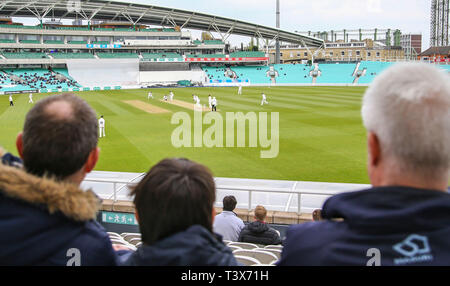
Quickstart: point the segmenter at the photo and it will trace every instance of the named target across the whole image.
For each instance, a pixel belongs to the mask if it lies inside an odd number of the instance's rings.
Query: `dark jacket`
[[[238,264],[231,251],[222,241],[220,236],[215,236],[202,226],[194,225],[185,231],[177,233],[161,240],[152,245],[143,245],[138,248],[136,252],[130,254],[123,264],[126,266],[237,266]]]
[[[287,236],[279,265],[353,265],[357,266],[374,265],[388,266],[399,265],[450,265],[450,194],[443,192],[402,187],[380,187],[362,191],[340,194],[329,198],[325,203],[322,210],[322,216],[326,221],[307,223],[290,227]]]
[[[100,205],[100,200],[90,191],[84,192],[75,185],[58,183],[52,180],[40,178],[30,175],[19,169],[0,164],[0,265],[79,265],[83,266],[96,265],[114,265],[118,262],[106,231],[94,220]]]
[[[272,245],[281,244],[281,239],[278,233],[274,229],[269,227],[265,222],[256,221],[248,224],[243,228],[240,234],[239,238],[239,242],[243,242],[259,244],[264,245]]]

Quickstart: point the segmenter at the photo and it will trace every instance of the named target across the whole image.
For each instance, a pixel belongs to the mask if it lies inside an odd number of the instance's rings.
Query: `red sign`
[[[185,61],[188,62],[246,62],[265,61],[269,61],[269,58],[267,57],[245,57],[243,58],[185,58]]]

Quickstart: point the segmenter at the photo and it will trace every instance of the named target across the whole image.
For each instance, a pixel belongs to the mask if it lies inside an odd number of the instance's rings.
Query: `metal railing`
[[[370,185],[358,184],[338,184],[342,187],[336,188],[336,183],[320,183],[306,182],[309,184],[320,184],[323,188],[323,185],[330,184],[330,189],[323,189],[307,188],[297,189],[298,184],[303,182],[296,181],[291,186],[282,188],[272,187],[264,187],[252,186],[234,185],[216,184],[216,191],[243,192],[248,192],[248,196],[247,209],[251,212],[255,193],[274,194],[288,194],[289,196],[283,208],[285,212],[288,212],[291,206],[294,197],[297,197],[297,204],[296,209],[298,214],[301,214],[302,210],[302,198],[306,195],[314,195],[325,196],[326,198],[340,193],[364,189],[370,187]],[[130,180],[118,179],[90,178],[86,178],[84,182],[112,184],[113,185],[112,192],[107,198],[116,202],[120,191],[127,187],[131,187],[138,182],[134,182],[146,174],[140,174]]]

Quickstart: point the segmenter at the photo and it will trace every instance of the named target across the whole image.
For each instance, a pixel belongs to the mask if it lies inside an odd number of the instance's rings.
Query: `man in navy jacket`
[[[85,192],[78,187],[86,175],[95,167],[98,157],[97,139],[98,141],[96,114],[83,100],[73,95],[50,96],[38,102],[27,115],[23,133],[18,135],[17,142],[18,151],[23,160],[25,171],[8,162],[21,160],[1,160],[11,166],[0,164],[0,246],[0,265],[40,265],[69,266],[114,265],[118,263],[115,251],[105,230],[94,220],[101,203],[98,197],[90,191]]]
[[[328,265],[385,266],[450,265],[450,195],[448,191],[450,164],[450,76],[427,64],[399,64],[387,70],[377,78],[366,92],[363,102],[362,113],[364,124],[368,132],[367,140],[368,152],[368,173],[373,189],[341,194],[328,199],[322,207],[322,221],[293,226],[288,231],[281,259],[278,265]]]

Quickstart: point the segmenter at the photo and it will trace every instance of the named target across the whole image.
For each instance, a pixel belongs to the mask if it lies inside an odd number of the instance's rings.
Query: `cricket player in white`
[[[10,106],[14,106],[12,95],[9,96]]]
[[[34,103],[33,100],[33,96],[31,92],[29,95],[29,103]]]
[[[173,101],[174,95],[175,94],[171,91],[170,90],[169,96],[169,100],[172,101]]]
[[[210,94],[208,97],[209,108],[212,108],[212,98]]]
[[[102,115],[98,122],[99,124],[99,135],[100,139],[102,137],[106,137],[105,132],[105,121]]]
[[[196,98],[196,105],[201,106],[199,97],[197,95]]]
[[[216,110],[217,102],[217,101],[215,97],[213,97],[211,103],[212,107],[212,111],[218,111]]]
[[[239,84],[238,95],[242,95],[242,84]]]
[[[149,98],[153,99],[153,97],[152,92],[149,92],[148,95],[148,99],[151,99]]]
[[[267,99],[266,101],[266,96],[263,92],[262,94],[262,98],[261,105],[263,105],[265,104],[263,103],[268,104]]]

